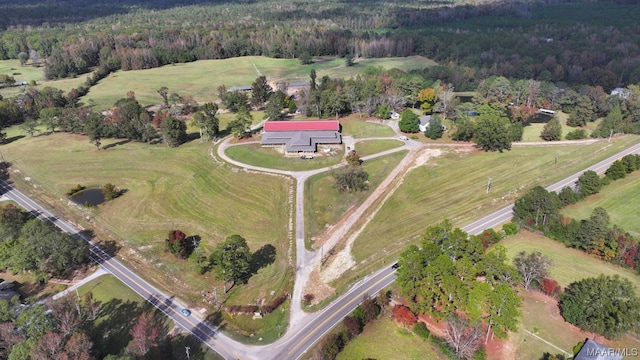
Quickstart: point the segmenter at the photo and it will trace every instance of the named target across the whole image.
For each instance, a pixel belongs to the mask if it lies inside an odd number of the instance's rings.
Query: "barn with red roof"
[[[317,144],[341,144],[340,125],[338,120],[319,120],[317,121],[268,121],[264,123],[261,144],[264,146],[284,146],[286,154],[311,153],[317,152]]]

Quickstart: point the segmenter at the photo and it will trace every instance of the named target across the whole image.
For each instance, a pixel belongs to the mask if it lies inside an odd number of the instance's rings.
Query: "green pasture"
[[[164,319],[163,324],[166,331],[170,331],[174,327],[174,323],[154,308],[141,297],[113,276],[109,275],[103,275],[81,286],[77,292],[81,296],[91,291],[94,300],[101,303],[101,313],[94,323],[95,327],[91,336],[94,343],[93,351],[99,354],[101,358],[111,354],[118,354],[124,350],[131,338],[129,330],[141,313],[147,311],[155,311]],[[209,360],[222,359],[219,355],[194,337],[183,333],[171,337],[171,347],[174,351],[174,356],[183,355],[185,346],[191,346],[191,355],[198,358]],[[159,356],[152,349],[151,356]],[[69,296],[75,296],[74,292]]]
[[[603,187],[599,194],[593,195],[573,205],[568,206],[562,209],[562,214],[579,220],[589,218],[594,208],[599,207],[606,209],[611,219],[611,223],[629,232],[636,237],[640,237],[640,216],[637,205],[640,203],[640,171],[629,174],[624,178],[614,181]]]
[[[381,123],[371,122],[365,120],[354,114],[350,115],[350,116],[340,119],[341,129],[341,133],[347,136],[351,136],[355,138],[382,137],[392,137],[396,135],[394,131],[389,127]]]
[[[427,340],[420,338],[409,330],[399,325],[388,316],[381,316],[380,318],[366,325],[363,332],[358,336],[349,342],[337,358],[339,360],[362,359],[383,359],[406,360],[441,359],[447,358],[442,354],[432,345]]]
[[[597,277],[601,274],[610,276],[618,275],[622,278],[626,278],[632,282],[640,295],[640,276],[635,272],[601,260],[576,249],[567,248],[564,244],[537,234],[522,230],[519,234],[509,237],[499,243],[507,248],[507,255],[512,260],[518,253],[523,251],[528,253],[538,251],[552,259],[554,264],[551,269],[551,277],[559,283],[562,287],[566,287],[571,283],[586,278],[593,277]]]
[[[344,214],[362,204],[375,189],[397,165],[407,153],[406,150],[362,162],[363,169],[369,174],[370,189],[368,191],[351,193],[340,193],[334,186],[334,180],[330,171],[315,175],[307,180],[305,184],[305,222],[306,239],[311,240],[322,234],[331,226],[335,225]]]
[[[288,157],[273,147],[263,147],[258,143],[251,144],[232,146],[226,149],[226,155],[232,159],[241,162],[245,164],[283,170],[300,171],[317,169],[337,164],[342,161],[343,152],[341,151],[334,155],[328,155],[319,153],[314,155],[313,159],[302,159],[298,156]]]
[[[573,127],[566,125],[567,119],[570,115],[557,110],[556,115],[560,121],[562,128],[562,140],[564,140],[567,134],[577,129],[581,129],[585,130],[588,137],[592,131],[596,129],[598,125],[601,120],[599,119],[593,122],[589,122],[586,126],[580,128],[578,127]],[[530,142],[543,141],[540,137],[541,132],[546,124],[546,122],[533,122],[524,127],[522,142]],[[550,120],[551,116],[547,119]]]
[[[12,179],[22,188],[34,192],[100,235],[115,234],[126,250],[121,255],[134,263],[139,272],[148,280],[156,284],[164,284],[167,293],[177,294],[190,304],[201,304],[201,291],[211,292],[214,285],[222,288],[211,273],[197,275],[192,260],[180,260],[164,251],[164,240],[171,229],[180,229],[189,236],[198,236],[202,239],[199,247],[207,257],[216,244],[231,234],[241,234],[254,252],[266,244],[276,247],[276,260],[253,276],[247,285],[233,287],[226,300],[228,304],[243,304],[261,298],[271,299],[271,290],[278,294],[290,290],[291,282],[287,255],[289,243],[287,226],[289,219],[288,195],[291,182],[279,177],[244,172],[214,160],[209,156],[210,144],[195,140],[176,148],[169,148],[161,144],[151,145],[111,139],[103,140],[103,150],[97,150],[84,136],[56,133],[17,140],[2,146],[2,154],[20,173],[13,173]],[[94,208],[77,208],[68,204],[65,193],[78,183],[88,187],[98,186],[108,182],[127,190],[123,196]],[[8,133],[9,139],[20,133],[13,128]],[[91,218],[91,224],[83,222],[86,217]],[[30,177],[28,184],[24,177]]]
[[[404,142],[397,140],[371,140],[367,141],[363,141],[357,142],[354,146],[357,152],[360,157],[371,155],[384,151],[392,149],[403,146]]]
[[[559,312],[556,301],[548,297],[530,292],[523,292],[523,298],[522,313],[520,329],[519,333],[510,333],[508,343],[504,346],[514,346],[517,360],[540,359],[545,351],[551,354],[561,353],[560,351],[523,330],[526,330],[571,354],[574,346],[588,337],[592,338],[593,334],[580,331],[574,326],[564,321]],[[629,337],[624,337],[614,341],[598,336],[597,341],[611,348],[628,349],[639,348],[640,342]]]
[[[33,67],[28,62],[26,66],[21,66],[18,60],[0,60],[0,74],[5,74],[13,76],[17,82],[27,82],[36,81],[36,86],[40,88],[48,86],[54,87],[62,90],[66,92],[83,84],[89,74],[84,74],[76,78],[64,79],[52,81],[43,80],[43,67]],[[15,96],[25,92],[30,85],[24,86],[17,86],[6,88],[0,88],[0,95],[7,98]]]
[[[638,137],[623,137],[610,145],[604,142],[588,145],[553,146],[517,148],[501,153],[475,151],[471,153],[447,151],[439,157],[432,158],[427,165],[415,169],[407,174],[401,187],[388,199],[358,238],[354,246],[353,255],[360,264],[343,276],[343,281],[381,266],[381,260],[392,260],[428,226],[447,218],[451,220],[454,226],[464,226],[511,203],[530,188],[536,185],[547,185],[566,177],[639,141]],[[486,193],[488,178],[492,179],[490,193]]]
[[[28,62],[25,66],[21,66],[19,60],[11,59],[13,60],[0,60],[0,74],[5,74],[11,76],[13,76],[16,82],[21,82],[40,81],[43,77],[43,67],[32,67]]]
[[[152,69],[129,71],[117,71],[95,85],[80,101],[87,102],[90,98],[96,102],[98,109],[107,109],[130,91],[135,92],[137,99],[145,106],[159,104],[163,101],[156,91],[166,85],[171,93],[175,92],[181,95],[190,95],[200,102],[210,102],[218,99],[218,87],[224,84],[227,88],[250,85],[259,75],[265,75],[270,82],[285,82],[308,81],[311,69],[315,69],[319,79],[326,75],[331,77],[348,78],[363,72],[369,66],[388,69],[395,68],[406,70],[422,68],[435,65],[433,61],[420,56],[413,56],[402,58],[359,59],[351,68],[346,66],[343,58],[325,57],[314,58],[314,64],[302,65],[298,59],[276,59],[258,56],[242,57],[218,60],[204,60],[188,63],[174,64]],[[42,82],[42,68],[34,68],[29,66],[21,67],[17,60],[0,61],[0,73],[22,72],[25,77],[15,77],[19,81],[37,80],[40,86],[51,86],[67,91],[82,84],[88,74],[81,74],[76,78]],[[6,89],[6,96],[18,95],[22,87]]]

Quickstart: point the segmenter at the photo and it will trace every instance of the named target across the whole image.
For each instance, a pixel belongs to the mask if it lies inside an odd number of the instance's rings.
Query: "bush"
[[[74,188],[70,189],[66,194],[69,196],[71,196],[86,189],[86,187],[79,184],[77,184]]]
[[[561,293],[561,288],[555,280],[548,278],[544,278],[539,282],[540,286],[540,289],[545,295],[550,296],[554,298],[558,298]]]
[[[569,187],[570,186],[565,186],[560,192],[559,194],[559,198],[563,205],[564,206],[568,205],[573,204],[579,201],[581,198],[580,194],[576,193],[573,188]]]
[[[343,323],[350,333],[351,337],[355,337],[361,333],[363,328],[363,324],[356,318],[351,316],[348,316],[343,319]]]
[[[305,294],[303,297],[303,301],[308,304],[312,302],[315,297],[313,294]]]
[[[481,242],[485,250],[493,244],[497,243],[498,242],[502,239],[501,235],[496,232],[492,229],[485,229],[481,234],[477,235],[477,237]]]
[[[396,320],[406,327],[413,326],[417,322],[417,318],[409,308],[405,306],[401,305],[395,305],[392,310],[393,316]]]
[[[627,167],[622,161],[618,160],[617,160],[612,163],[612,165],[606,170],[605,175],[607,179],[614,180],[621,179],[625,177],[627,173]]]
[[[419,337],[423,339],[427,339],[430,335],[430,332],[426,326],[423,322],[416,322],[413,327],[413,332]]]
[[[269,304],[262,306],[261,310],[263,314],[268,314],[272,312],[279,306],[283,303],[285,302],[289,295],[285,294],[284,295],[274,298]]]
[[[567,132],[566,139],[569,140],[576,140],[585,139],[587,138],[587,134],[585,130],[581,129],[577,129],[568,133]]]
[[[503,231],[506,236],[515,235],[519,232],[518,224],[511,222],[503,225]]]

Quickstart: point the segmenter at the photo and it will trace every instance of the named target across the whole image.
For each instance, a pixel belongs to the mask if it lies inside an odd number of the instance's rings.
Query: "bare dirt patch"
[[[335,255],[328,259],[326,266],[321,273],[321,279],[327,283],[340,277],[343,273],[351,268],[356,264],[351,253],[352,246],[355,240],[367,225],[375,216],[378,210],[403,182],[404,176],[408,171],[421,166],[425,166],[432,157],[441,155],[440,149],[423,149],[423,150],[409,153],[407,156],[372,193],[366,201],[358,208],[351,213],[341,219],[338,226],[324,239],[325,248],[336,249]],[[375,206],[375,210],[370,213],[363,221],[362,217],[366,211]],[[345,236],[350,233],[350,236]]]
[[[307,282],[304,294],[309,294],[313,295],[313,300],[310,305],[314,305],[318,303],[322,300],[334,293],[334,289],[325,284],[320,277],[320,273],[318,269],[314,269],[311,273]]]

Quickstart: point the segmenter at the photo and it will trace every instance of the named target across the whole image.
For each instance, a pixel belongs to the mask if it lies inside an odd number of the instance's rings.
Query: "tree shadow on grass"
[[[255,274],[261,269],[275,262],[276,256],[276,248],[270,244],[264,245],[254,253],[252,254],[251,259],[250,266],[250,270],[251,276]]]
[[[18,136],[9,137],[11,138],[7,138],[1,143],[4,144],[8,144],[23,138],[27,136],[24,135],[16,135]]]
[[[123,140],[114,143],[103,146],[101,149],[104,150],[114,147],[119,146],[117,145],[122,145],[126,144],[130,142],[130,140]]]
[[[98,358],[103,358],[110,354],[118,355],[122,353],[132,338],[129,332],[131,328],[143,310],[139,303],[127,300],[126,303],[119,299],[112,299],[102,305],[99,314],[98,320],[94,322],[94,326],[89,331],[90,336],[94,345],[93,350]]]

